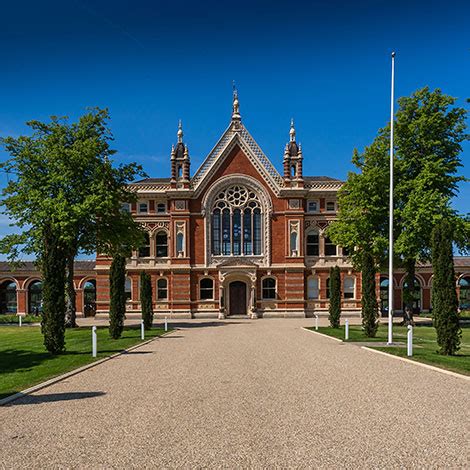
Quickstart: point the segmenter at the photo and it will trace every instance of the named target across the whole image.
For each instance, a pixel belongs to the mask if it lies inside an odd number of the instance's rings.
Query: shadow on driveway
[[[29,405],[52,402],[62,401],[66,401],[84,399],[97,397],[105,395],[105,392],[99,391],[94,392],[78,392],[56,393],[37,395],[26,395],[4,406]]]

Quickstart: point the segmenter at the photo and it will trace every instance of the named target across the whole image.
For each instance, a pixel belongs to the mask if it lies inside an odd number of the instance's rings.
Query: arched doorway
[[[470,276],[463,276],[459,281],[459,308],[462,310],[470,310]]]
[[[247,284],[242,281],[234,281],[229,284],[229,308],[228,315],[247,315],[248,312],[247,307]]]
[[[84,316],[87,317],[94,316],[96,313],[96,280],[89,280],[85,282],[83,290],[84,304]]]
[[[388,316],[389,302],[389,297],[388,293],[389,285],[389,280],[386,276],[381,276],[380,279],[380,308],[381,314],[383,317]]]
[[[42,282],[39,280],[35,280],[29,284],[28,289],[28,311],[30,314],[39,315],[42,310]]]
[[[0,314],[17,314],[17,291],[15,281],[8,280],[3,282],[0,286]]]

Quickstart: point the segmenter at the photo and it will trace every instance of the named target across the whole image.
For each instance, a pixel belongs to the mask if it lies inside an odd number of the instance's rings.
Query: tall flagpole
[[[393,294],[393,258],[394,254],[393,245],[393,211],[394,209],[393,202],[394,180],[393,182],[394,159],[394,72],[395,52],[392,52],[391,56],[392,60],[391,81],[391,112],[390,123],[391,121],[390,130],[390,182],[389,205],[389,278],[388,301],[388,344],[392,344],[393,340],[393,313],[394,309]]]

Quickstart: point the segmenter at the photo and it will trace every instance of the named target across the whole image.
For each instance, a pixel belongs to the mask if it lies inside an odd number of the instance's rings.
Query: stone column
[[[251,279],[251,289],[249,303],[250,301],[250,315],[251,319],[255,319],[258,318],[256,308],[256,304],[255,300],[256,296],[256,276],[252,276]]]
[[[225,300],[223,282],[221,279],[219,286],[219,309],[218,318],[220,319],[224,319],[225,317]]]

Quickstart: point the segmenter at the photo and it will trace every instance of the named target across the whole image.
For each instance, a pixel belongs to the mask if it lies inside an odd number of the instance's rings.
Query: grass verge
[[[91,327],[85,327],[66,330],[66,353],[54,357],[46,351],[43,345],[43,338],[39,327],[20,328],[16,326],[5,326],[0,329],[0,370],[1,374],[0,387],[0,399],[77,368],[124,350],[143,341],[140,337],[140,327],[126,327],[121,338],[117,340],[110,339],[107,327],[97,327],[98,351],[98,358],[91,358]],[[163,329],[154,328],[145,333],[146,340],[159,336],[164,333]]]
[[[19,317],[15,314],[11,315],[7,315],[3,314],[1,315],[0,316],[0,324],[18,324],[19,322]],[[28,315],[24,315],[26,316],[22,316],[22,323],[39,323],[41,322],[41,318],[40,316]]]
[[[438,347],[436,340],[436,332],[434,327],[430,326],[426,326],[416,325],[413,330],[413,357],[407,358],[417,361],[467,375],[470,375],[470,328],[462,328],[461,348],[456,356],[444,356],[437,353]],[[375,338],[367,338],[359,325],[350,325],[349,330],[349,340],[346,342],[365,342],[369,343],[378,342],[387,342],[387,325],[380,325]],[[369,347],[391,354],[403,357],[407,357],[407,352],[406,347],[394,347],[369,345]],[[344,326],[337,329],[329,327],[321,327],[317,330],[321,333],[344,340]],[[407,328],[400,326],[394,326],[393,331],[393,337],[394,341],[406,344],[407,338]]]

